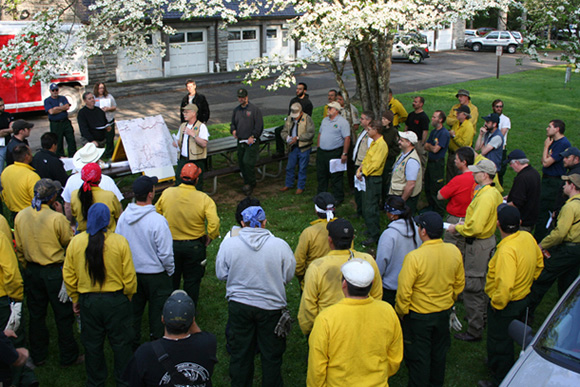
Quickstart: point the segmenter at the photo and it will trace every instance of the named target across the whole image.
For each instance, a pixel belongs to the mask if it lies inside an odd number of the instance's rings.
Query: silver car
[[[500,387],[529,386],[539,387],[546,386],[580,386],[580,278],[579,276],[558,302],[528,346],[501,383]]]
[[[482,37],[470,38],[465,41],[465,46],[476,52],[484,50],[495,50],[497,46],[502,46],[507,53],[513,54],[516,52],[517,48],[523,46],[523,37],[518,31],[492,31]]]

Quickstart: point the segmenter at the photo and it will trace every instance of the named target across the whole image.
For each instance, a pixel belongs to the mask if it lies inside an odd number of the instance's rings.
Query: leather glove
[[[457,318],[455,305],[454,307],[453,305],[450,315],[449,322],[449,327],[450,331],[453,330],[458,331],[458,332],[462,330],[462,325],[458,318]]]
[[[4,330],[8,330],[7,329],[11,330],[15,332],[17,331],[19,327],[21,322],[22,308],[22,302],[11,302],[10,305],[11,313],[7,324]]]
[[[63,282],[61,288],[58,295],[58,298],[61,303],[65,303],[70,301],[70,298],[67,293],[66,288],[64,281]]]
[[[281,337],[284,338],[290,333],[292,324],[292,318],[288,309],[284,309],[283,311],[282,309],[282,314],[275,328],[274,333],[275,333],[277,337]]]

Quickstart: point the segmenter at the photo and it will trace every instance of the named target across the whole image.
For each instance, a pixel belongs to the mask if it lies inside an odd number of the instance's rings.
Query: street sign
[[[502,56],[503,51],[503,47],[501,46],[496,46],[496,56]]]

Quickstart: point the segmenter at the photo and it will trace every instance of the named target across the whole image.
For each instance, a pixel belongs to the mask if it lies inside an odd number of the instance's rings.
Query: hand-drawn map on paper
[[[159,168],[176,165],[177,164],[176,149],[173,145],[173,139],[161,115],[148,117],[116,122],[130,166],[132,174],[142,172],[148,169]]]

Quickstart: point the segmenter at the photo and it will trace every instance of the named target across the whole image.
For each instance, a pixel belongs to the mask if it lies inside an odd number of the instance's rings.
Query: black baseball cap
[[[437,213],[432,211],[428,211],[415,217],[414,220],[417,225],[426,230],[430,237],[435,236],[440,237],[443,233],[443,220],[441,216]]]
[[[507,233],[513,233],[519,230],[521,217],[519,210],[516,207],[503,203],[498,206],[497,213],[499,223],[502,230]]]
[[[165,326],[181,331],[187,330],[192,324],[195,316],[195,306],[193,301],[185,291],[179,289],[174,291],[166,301],[164,305],[162,314]]]
[[[134,181],[133,186],[133,192],[138,196],[145,195],[153,191],[154,185],[158,183],[158,178],[154,176],[152,177],[142,175]]]
[[[484,121],[488,122],[493,122],[499,124],[500,120],[500,118],[498,114],[496,113],[492,113],[488,115],[484,117],[483,116]]]
[[[327,229],[330,237],[335,243],[339,241],[351,242],[354,236],[354,229],[352,225],[347,219],[339,218],[327,224]]]

